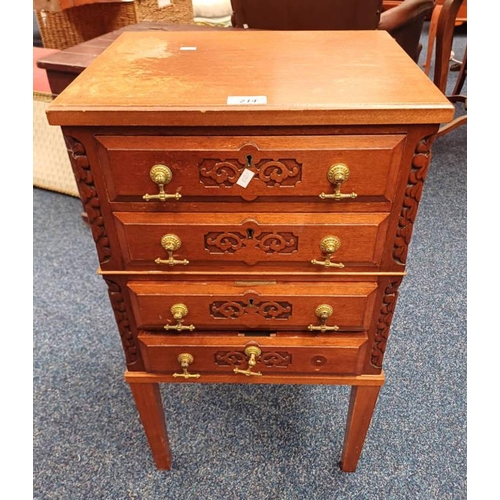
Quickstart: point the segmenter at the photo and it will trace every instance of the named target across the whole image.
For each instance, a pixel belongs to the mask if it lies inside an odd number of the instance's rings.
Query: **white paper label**
[[[228,96],[227,101],[227,105],[252,105],[267,104],[267,96]]]
[[[256,174],[250,170],[246,168],[245,168],[241,175],[236,183],[238,185],[244,188],[246,188],[254,176]]]
[[[197,47],[193,46],[184,46],[180,47],[180,50],[183,51],[193,51],[197,50]]]

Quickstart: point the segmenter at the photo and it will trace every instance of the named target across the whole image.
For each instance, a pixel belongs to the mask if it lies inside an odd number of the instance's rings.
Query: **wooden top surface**
[[[49,124],[60,125],[271,125],[444,123],[453,117],[453,107],[424,73],[385,31],[229,31],[183,32],[148,31],[123,33],[100,55],[54,101],[48,109]],[[265,96],[268,104],[227,105],[229,96]]]
[[[150,30],[169,31],[201,31],[232,30],[238,28],[190,24],[171,23],[148,21],[143,21],[136,24],[128,25],[113,31],[65,49],[56,51],[52,54],[39,58],[36,63],[39,68],[58,72],[79,74],[93,62],[95,58],[108,48],[110,44],[124,32],[129,31],[146,31]]]

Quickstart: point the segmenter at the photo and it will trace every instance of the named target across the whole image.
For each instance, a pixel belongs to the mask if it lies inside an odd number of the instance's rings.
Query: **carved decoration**
[[[247,362],[247,358],[243,352],[233,351],[217,351],[214,356],[216,364],[220,366],[240,366]]]
[[[298,244],[298,239],[292,232],[283,232],[279,233],[275,232],[264,232],[254,238],[259,242],[256,247],[268,254],[277,253],[291,253],[297,250]]]
[[[419,204],[422,194],[423,186],[431,159],[431,147],[436,136],[430,136],[423,139],[418,143],[414,154],[405,192],[402,209],[399,218],[395,241],[393,251],[393,258],[398,264],[405,265],[407,258],[408,248]]]
[[[132,332],[125,301],[124,295],[119,284],[107,278],[105,280],[108,286],[108,293],[115,317],[124,350],[127,366],[134,365],[138,360],[138,354],[139,350]]]
[[[267,368],[286,368],[292,363],[292,355],[285,351],[269,351],[261,353],[256,362],[264,364]],[[219,351],[214,354],[215,363],[220,366],[239,366],[244,365],[249,362],[243,351]]]
[[[65,140],[75,177],[78,185],[80,197],[88,218],[99,259],[100,264],[107,263],[111,257],[111,250],[107,233],[104,223],[104,219],[102,215],[101,208],[89,162],[85,149],[82,143],[70,136],[66,136]]]
[[[205,247],[209,252],[211,254],[215,254],[224,253],[233,254],[237,251],[246,246],[246,235],[236,231],[234,232],[213,232],[205,234],[204,239],[205,243]]]
[[[382,368],[382,362],[385,351],[397,299],[398,295],[398,289],[402,281],[402,278],[398,278],[388,284],[385,290],[379,317],[377,323],[377,328],[371,355],[371,364],[378,368]]]
[[[282,351],[277,351],[273,352],[263,352],[260,357],[260,361],[267,367],[278,368],[284,368],[290,365],[292,361],[292,357],[290,353]]]
[[[268,187],[285,187],[294,186],[301,180],[302,174],[302,164],[298,163],[295,159],[283,159],[279,160],[263,159],[250,167],[255,173],[257,178],[263,182]],[[207,159],[203,159],[199,165],[199,174],[200,182],[206,186],[211,187],[231,187],[235,185],[247,165],[234,158],[225,160]]]
[[[199,166],[200,182],[206,186],[215,187],[225,186],[230,187],[234,185],[237,181],[246,166],[238,162],[238,159],[232,159],[225,161],[221,161],[209,159],[203,159]]]
[[[211,232],[204,235],[205,249],[211,254],[219,254],[224,253],[229,254],[233,254],[242,249],[255,249],[260,250],[268,254],[276,254],[274,253],[289,254],[298,250],[298,237],[291,232],[260,232],[252,230],[244,234],[238,231],[226,232]]]
[[[254,166],[257,170],[259,179],[269,187],[295,186],[297,182],[301,180],[302,165],[293,159],[283,159],[279,161],[270,160],[262,160]]]
[[[259,315],[268,320],[288,320],[292,314],[292,304],[285,301],[269,301],[255,302],[253,298],[246,301],[216,301],[210,304],[210,312],[212,317],[216,319],[236,319],[248,314]]]
[[[237,319],[245,314],[245,308],[248,305],[241,301],[214,301],[210,306],[210,310],[212,317],[219,319]]]

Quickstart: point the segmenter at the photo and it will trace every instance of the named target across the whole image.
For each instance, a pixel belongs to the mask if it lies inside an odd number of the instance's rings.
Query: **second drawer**
[[[213,265],[239,271],[252,269],[255,265],[300,271],[319,272],[343,269],[351,271],[357,268],[377,270],[381,262],[389,217],[389,213],[299,214],[273,214],[265,213],[249,215],[236,213],[212,214],[180,214],[119,212],[114,214],[125,270],[153,270],[165,272],[199,271]]]

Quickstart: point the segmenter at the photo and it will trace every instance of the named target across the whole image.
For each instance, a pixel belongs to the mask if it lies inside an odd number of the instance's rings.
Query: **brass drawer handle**
[[[319,331],[322,333],[329,331],[336,331],[340,329],[337,325],[331,326],[327,326],[326,323],[328,319],[333,313],[333,309],[330,305],[326,304],[322,304],[317,307],[315,311],[315,315],[320,319],[321,323],[320,325],[315,325],[311,324],[307,327],[309,331]]]
[[[331,262],[331,258],[332,254],[336,252],[340,247],[341,243],[339,237],[332,235],[330,235],[323,238],[320,243],[320,250],[327,255],[324,261],[320,261],[316,259],[311,260],[311,264],[327,267],[332,267],[343,268],[345,267],[343,263],[339,263]]]
[[[179,303],[180,304],[175,304],[171,306],[170,312],[172,313],[173,317],[177,322],[175,325],[165,325],[164,328],[166,330],[174,330],[181,331],[186,330],[193,331],[196,327],[193,325],[183,325],[183,318],[188,315],[189,310],[185,304]]]
[[[248,370],[242,370],[234,367],[234,374],[242,374],[248,376],[262,376],[262,372],[253,372],[252,369],[256,366],[257,362],[256,358],[261,355],[261,350],[256,346],[248,346],[245,350],[245,355],[249,358],[248,365]]]
[[[161,239],[161,246],[167,251],[168,255],[168,259],[163,259],[159,258],[155,259],[155,264],[165,264],[170,266],[179,265],[186,265],[190,263],[187,259],[179,260],[174,259],[173,252],[177,250],[181,247],[181,240],[177,235],[173,234],[165,234]]]
[[[158,164],[153,166],[150,170],[150,177],[153,182],[157,184],[159,189],[159,193],[155,195],[145,194],[142,198],[147,201],[154,200],[158,200],[163,202],[169,199],[179,200],[182,196],[180,193],[170,194],[165,193],[164,186],[171,182],[172,178],[172,171],[167,165]]]
[[[342,163],[338,163],[330,167],[327,174],[327,178],[330,183],[334,185],[334,194],[327,194],[323,192],[318,196],[322,199],[332,199],[338,201],[342,199],[349,198],[356,198],[357,194],[353,192],[349,194],[341,193],[341,188],[342,184],[348,180],[350,174],[350,170],[348,166]]]
[[[186,379],[191,378],[199,378],[202,376],[199,374],[188,373],[188,369],[189,365],[195,360],[192,355],[188,353],[181,353],[178,357],[178,362],[179,362],[184,373],[174,373],[173,376],[174,378],[182,377]]]

